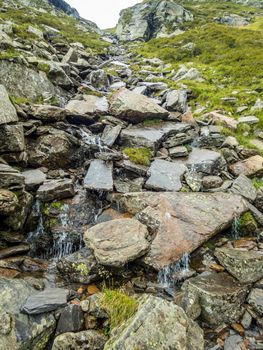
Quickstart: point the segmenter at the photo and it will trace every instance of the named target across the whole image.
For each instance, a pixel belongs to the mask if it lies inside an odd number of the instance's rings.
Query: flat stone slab
[[[27,170],[23,172],[22,173],[25,179],[25,183],[26,187],[27,190],[31,190],[43,184],[46,179],[46,174],[41,171],[42,170],[36,169],[30,169],[32,170]]]
[[[154,230],[156,235],[151,245],[150,250],[143,259],[144,263],[153,267],[157,270],[159,270],[181,259],[185,253],[191,253],[213,236],[223,231],[228,228],[236,217],[247,211],[247,202],[240,196],[228,193],[199,193],[165,192],[157,193],[151,192],[146,192],[142,193],[132,193],[126,194],[118,198],[119,203],[121,208],[134,215],[146,225]]]
[[[193,149],[185,163],[190,170],[196,172],[202,172],[211,175],[215,175],[219,172],[223,165],[223,161],[220,153],[206,149],[193,148]]]
[[[189,124],[179,123],[163,122],[159,124],[151,127],[136,126],[122,130],[120,137],[120,141],[121,145],[128,147],[147,147],[152,149],[156,151],[164,140],[171,135],[175,135],[179,133],[185,132],[191,129],[191,127]]]
[[[49,312],[57,309],[58,307],[65,306],[67,303],[68,290],[64,289],[56,288],[51,288],[49,289],[45,289],[44,291],[28,297],[28,298],[22,309],[23,312],[30,315],[34,315]]]
[[[40,186],[37,192],[37,198],[43,201],[47,201],[58,200],[73,197],[75,193],[73,182],[71,179],[65,179],[61,180],[53,180],[45,182],[44,184]]]
[[[147,240],[148,232],[147,227],[139,222],[138,220],[132,219],[117,219],[95,225],[85,232],[84,239],[87,246],[92,249],[97,260],[102,265],[114,267],[121,267],[130,262],[144,255],[148,251],[150,244]]]
[[[18,118],[15,107],[13,105],[10,100],[7,92],[5,87],[2,85],[0,85],[0,125],[12,122],[17,122],[18,120]]]
[[[242,174],[240,175],[239,175],[237,179],[235,179],[231,188],[230,191],[233,193],[241,195],[245,198],[252,202],[256,199],[257,195],[257,191],[253,184],[251,180],[244,175]]]
[[[242,283],[250,283],[255,282],[262,278],[263,278],[263,253],[255,251],[244,251],[236,249],[222,247],[224,248],[216,248],[215,255],[219,261],[225,268],[229,273]]]
[[[229,168],[230,171],[233,175],[238,176],[242,174],[249,177],[252,176],[263,176],[263,157],[257,155],[246,159],[242,161],[239,161],[235,163],[230,165]]]
[[[105,191],[112,191],[113,189],[113,172],[112,163],[110,162],[106,163],[106,162],[99,159],[96,159],[91,162],[90,166],[86,175],[84,179],[84,186],[85,188],[90,190]]]
[[[70,100],[68,104],[67,104],[65,108],[72,113],[76,113],[82,115],[86,114],[90,115],[95,114],[104,114],[108,112],[108,110],[109,106],[106,97],[99,97],[91,95],[83,95],[84,99],[82,100]]]
[[[181,181],[184,174],[187,170],[186,166],[180,163],[176,162],[170,162],[159,159],[155,159],[148,171],[148,173],[150,176],[146,183],[146,188],[150,189],[168,191],[180,191],[182,185]]]
[[[245,117],[240,117],[238,120],[238,124],[253,124],[251,125],[259,123],[259,118],[258,118],[255,116],[243,116]]]

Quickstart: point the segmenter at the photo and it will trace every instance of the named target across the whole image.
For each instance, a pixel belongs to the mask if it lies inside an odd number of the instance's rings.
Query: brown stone
[[[263,176],[263,157],[259,156],[260,155],[256,155],[242,161],[237,162],[229,166],[230,171],[233,175],[238,176],[242,174],[248,176],[259,176],[257,177]]]

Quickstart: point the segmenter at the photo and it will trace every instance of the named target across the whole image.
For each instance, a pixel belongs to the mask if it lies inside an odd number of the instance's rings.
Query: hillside
[[[146,0],[122,11],[116,28],[104,32],[94,23],[86,19],[63,0],[0,0],[0,350],[251,350],[262,348],[263,258],[263,17],[262,2],[257,0]]]

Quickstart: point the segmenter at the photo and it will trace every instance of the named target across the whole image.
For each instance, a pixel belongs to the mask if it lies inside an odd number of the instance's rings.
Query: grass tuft
[[[126,154],[133,163],[146,166],[149,166],[151,162],[152,155],[153,155],[151,150],[145,147],[140,147],[142,148],[124,148],[123,150],[124,154]]]

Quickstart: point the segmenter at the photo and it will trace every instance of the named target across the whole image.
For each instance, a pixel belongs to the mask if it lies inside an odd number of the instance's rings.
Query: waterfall
[[[190,255],[186,252],[181,259],[181,260],[165,267],[158,273],[158,283],[165,288],[173,288],[188,275],[189,271],[190,259]]]
[[[231,236],[236,240],[240,238],[240,219],[239,217],[235,217],[232,223],[231,232]]]
[[[108,151],[109,149],[107,146],[103,145],[103,144],[100,137],[98,136],[90,135],[89,133],[82,129],[79,130],[81,138],[84,143],[89,146],[95,146],[99,151],[101,153]]]

